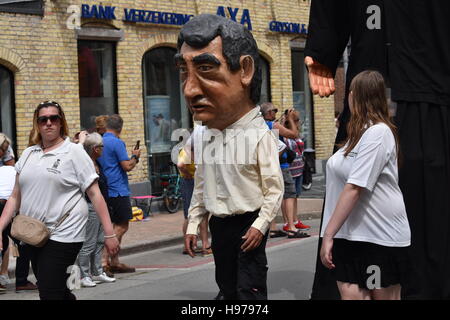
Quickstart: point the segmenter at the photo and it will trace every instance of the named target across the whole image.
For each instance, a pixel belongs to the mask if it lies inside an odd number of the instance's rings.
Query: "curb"
[[[182,245],[184,236],[178,235],[180,236],[168,236],[155,241],[150,241],[132,245],[126,246],[120,249],[121,256],[125,256],[142,252],[149,251],[172,245],[178,244]],[[310,213],[299,214],[298,218],[303,221],[305,220],[320,219],[322,215],[322,212],[314,212]],[[283,220],[281,216],[277,216],[275,221],[282,224]]]
[[[157,240],[151,241],[143,242],[136,244],[125,246],[121,248],[120,253],[122,257],[143,252],[155,250],[160,248],[177,244],[183,245],[183,235],[176,235],[174,236],[167,236]],[[321,212],[313,212],[311,213],[298,214],[298,219],[303,220],[320,219],[322,214]],[[15,267],[9,269],[8,273],[10,280],[15,279]],[[277,215],[275,219],[276,223],[283,223],[283,216]],[[32,269],[30,265],[29,276],[34,274]]]
[[[153,241],[144,242],[136,244],[125,246],[121,248],[120,253],[121,257],[142,252],[155,250],[160,248],[177,244],[182,244],[184,237],[181,235],[177,236],[170,236],[160,239]]]

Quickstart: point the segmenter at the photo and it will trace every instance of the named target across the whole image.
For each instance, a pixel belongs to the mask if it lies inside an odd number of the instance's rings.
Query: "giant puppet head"
[[[178,40],[178,52],[175,56],[175,61],[179,69],[183,92],[189,109],[194,114],[194,120],[199,121],[211,128],[222,130],[239,119],[257,104],[260,98],[261,80],[261,71],[257,45],[251,33],[243,26],[233,21],[220,16],[208,14],[203,14],[193,18],[181,29]]]

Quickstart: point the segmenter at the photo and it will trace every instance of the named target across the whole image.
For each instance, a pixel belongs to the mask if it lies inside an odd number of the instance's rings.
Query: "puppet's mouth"
[[[195,111],[201,111],[208,107],[207,105],[203,105],[197,104],[198,105],[194,105],[190,107]]]

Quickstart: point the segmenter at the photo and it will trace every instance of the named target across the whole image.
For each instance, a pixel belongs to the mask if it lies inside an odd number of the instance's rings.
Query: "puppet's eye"
[[[199,70],[203,72],[211,70],[213,67],[209,65],[200,65],[198,68]]]

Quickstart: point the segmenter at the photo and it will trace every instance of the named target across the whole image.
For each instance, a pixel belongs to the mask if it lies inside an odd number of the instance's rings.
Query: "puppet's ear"
[[[244,86],[250,86],[251,82],[252,79],[255,72],[255,64],[253,59],[250,55],[240,56],[240,61],[241,71],[240,69],[241,75],[241,81]]]

